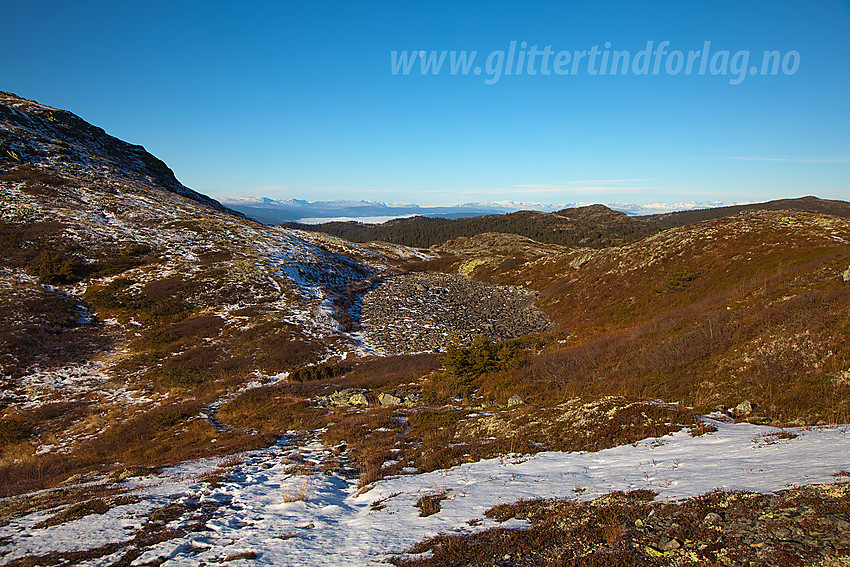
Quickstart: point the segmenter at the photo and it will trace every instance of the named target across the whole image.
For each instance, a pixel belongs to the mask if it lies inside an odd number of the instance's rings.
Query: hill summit
[[[178,181],[173,172],[166,164],[146,151],[143,146],[131,144],[109,135],[102,129],[92,125],[70,112],[53,108],[18,96],[11,93],[0,91],[0,127],[2,131],[0,142],[0,168],[7,171],[16,165],[26,164],[37,165],[48,165],[54,170],[67,172],[71,175],[99,175],[108,170],[111,175],[134,181],[144,180],[155,186],[194,200],[222,211],[228,210],[216,200],[188,188]]]

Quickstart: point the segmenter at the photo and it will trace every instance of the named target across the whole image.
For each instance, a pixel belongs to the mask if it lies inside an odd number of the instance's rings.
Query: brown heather
[[[847,484],[795,488],[770,495],[741,492],[715,492],[673,504],[653,501],[654,494],[648,491],[616,492],[589,502],[569,500],[530,500],[496,506],[484,514],[501,522],[514,518],[529,521],[527,529],[493,528],[469,535],[441,535],[417,544],[408,551],[409,555],[393,558],[390,562],[400,567],[521,566],[565,566],[736,565],[768,566],[781,565],[843,565],[850,543],[843,518],[850,511]]]
[[[25,372],[96,360],[111,363],[106,389],[125,388],[150,400],[127,410],[94,391],[67,399],[45,398],[40,409],[23,411],[11,401],[0,407],[0,496],[57,486],[72,475],[123,467],[164,465],[202,456],[225,455],[266,445],[286,431],[325,428],[324,441],[342,447],[338,465],[352,464],[363,486],[404,470],[429,471],[483,458],[544,450],[597,450],[690,427],[694,433],[706,432],[695,414],[748,399],[755,404],[754,418],[776,424],[848,422],[850,413],[850,285],[839,276],[850,264],[850,220],[809,212],[755,211],[658,232],[658,227],[597,206],[552,215],[522,214],[457,223],[393,223],[401,238],[426,238],[440,255],[429,260],[387,259],[391,272],[439,270],[532,289],[558,329],[498,345],[466,345],[441,357],[435,354],[378,357],[312,366],[328,348],[299,326],[285,322],[274,302],[282,296],[256,269],[260,259],[240,235],[256,226],[200,207],[209,200],[181,188],[163,163],[146,154],[139,159],[168,190],[144,184],[121,170],[105,174],[3,163],[2,198],[37,205],[51,214],[0,221],[0,251],[11,272],[0,277],[4,323],[0,328],[0,367],[8,400],[28,400],[35,394],[14,383]],[[125,234],[97,235],[79,213],[90,208],[136,223],[137,228],[176,239],[147,242]],[[362,409],[318,407],[317,397],[348,388],[364,388],[372,405]],[[378,278],[369,274],[339,286],[340,306],[350,306]],[[80,324],[80,305],[124,325],[125,336],[101,324]],[[248,380],[287,371],[294,379],[234,395]],[[377,396],[382,393],[416,395],[413,406],[378,407]],[[224,426],[217,429],[199,416],[214,400],[229,399],[212,418]],[[608,517],[602,540],[616,542],[625,524]],[[64,434],[69,453],[34,455],[39,444],[62,444]],[[444,226],[431,234],[404,234],[405,227]],[[353,330],[359,322],[343,315],[340,323]],[[525,403],[501,408],[515,394]],[[112,139],[109,151],[121,152],[122,144]],[[223,306],[246,305],[224,316]],[[528,236],[574,246],[540,243]],[[164,207],[176,214],[163,221]],[[680,402],[663,406],[646,401]]]

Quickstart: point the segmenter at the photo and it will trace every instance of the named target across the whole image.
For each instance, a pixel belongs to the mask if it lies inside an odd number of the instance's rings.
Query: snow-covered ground
[[[194,503],[193,510],[168,526],[175,528],[197,521],[197,505],[214,504],[205,531],[194,531],[146,549],[135,565],[166,556],[165,565],[200,565],[252,552],[251,559],[237,559],[233,563],[279,565],[376,565],[425,538],[441,533],[480,531],[496,524],[482,515],[490,507],[524,498],[578,498],[586,500],[616,490],[649,489],[658,492],[658,499],[677,500],[718,489],[769,492],[804,484],[835,482],[835,472],[850,470],[850,426],[789,429],[796,437],[776,435],[782,430],[762,426],[716,422],[718,431],[695,438],[684,432],[592,453],[543,453],[486,460],[436,472],[391,478],[375,483],[369,491],[358,491],[355,480],[321,472],[305,473],[330,455],[328,450],[314,442],[299,446],[285,439],[271,448],[245,454],[229,474],[230,480],[216,486],[203,482],[199,476],[215,468],[218,461],[208,459],[165,470],[157,476],[126,480],[141,501],[115,507],[101,515],[91,515],[57,526],[37,529],[33,526],[51,515],[43,512],[20,518],[0,529],[0,536],[10,543],[0,549],[2,564],[28,554],[89,549],[111,542],[129,541],[153,508],[176,502]],[[415,504],[422,495],[446,492],[440,513],[421,518]],[[121,553],[90,561],[89,565],[107,565],[120,557]],[[520,527],[524,523],[514,520],[504,525]],[[483,520],[472,528],[468,522],[474,519]]]

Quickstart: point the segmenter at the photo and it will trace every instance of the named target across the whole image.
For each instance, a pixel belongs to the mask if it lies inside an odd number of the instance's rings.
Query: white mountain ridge
[[[321,222],[321,219],[336,220],[359,220],[372,223],[376,219],[400,218],[415,215],[422,215],[455,218],[488,214],[503,214],[526,210],[553,212],[563,209],[590,205],[594,202],[556,203],[528,202],[509,200],[486,202],[470,202],[440,206],[425,206],[414,203],[391,203],[367,200],[347,200],[313,201],[295,198],[276,199],[257,196],[234,196],[220,199],[222,203],[250,216],[273,218],[279,222],[296,221]],[[746,204],[751,201],[730,203],[715,200],[711,201],[689,201],[674,203],[661,202],[642,204],[617,202],[603,203],[612,209],[636,216]]]

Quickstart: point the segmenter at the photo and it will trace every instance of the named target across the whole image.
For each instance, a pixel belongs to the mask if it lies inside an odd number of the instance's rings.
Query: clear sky
[[[316,200],[362,199],[430,205],[507,200],[555,202],[658,202],[762,200],[813,194],[826,198],[850,199],[850,5],[849,1],[757,2],[402,2],[110,2],[20,1],[3,4],[1,89],[76,113],[115,136],[142,145],[169,164],[183,184],[216,197],[249,195]],[[606,43],[635,60],[649,42],[686,55],[711,41],[709,53],[730,52],[724,67],[722,55],[701,75],[698,61],[687,75],[676,56],[659,57],[659,74],[600,72]],[[468,73],[450,73],[448,57],[438,74],[421,74],[421,60],[443,51],[479,52]],[[505,74],[511,41],[517,53],[552,46],[545,70],[540,54],[521,73]],[[595,44],[600,53],[591,67],[588,54],[579,59],[575,74],[554,72],[557,52],[590,51]],[[408,73],[392,73],[392,51],[424,52]],[[778,50],[782,62],[777,73],[761,75],[762,53]],[[732,57],[746,50],[754,73],[733,73]]]

